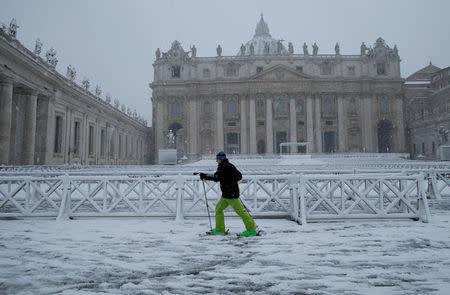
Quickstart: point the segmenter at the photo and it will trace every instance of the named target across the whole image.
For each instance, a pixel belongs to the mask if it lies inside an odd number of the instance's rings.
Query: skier
[[[246,228],[245,232],[242,232],[242,236],[256,236],[257,234],[255,223],[252,218],[243,207],[239,198],[239,190],[238,181],[242,180],[242,175],[236,167],[228,161],[225,153],[222,151],[216,155],[216,161],[218,164],[217,171],[213,174],[200,173],[200,179],[205,180],[211,180],[216,182],[220,182],[220,186],[222,193],[221,197],[215,208],[215,219],[216,227],[209,234],[215,235],[219,234],[224,235],[225,233],[224,210],[230,205],[241,218]]]

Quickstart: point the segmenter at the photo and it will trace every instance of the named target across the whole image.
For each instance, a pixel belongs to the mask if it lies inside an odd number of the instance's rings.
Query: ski
[[[260,230],[258,231],[257,232],[255,236],[262,236],[262,231]],[[236,235],[238,238],[245,237],[241,234],[243,233],[238,233]],[[248,237],[253,237],[251,236],[245,236]]]
[[[211,231],[207,231],[206,234],[206,235],[211,236],[224,236],[229,234],[229,230],[227,229],[224,234],[212,234],[212,233]]]

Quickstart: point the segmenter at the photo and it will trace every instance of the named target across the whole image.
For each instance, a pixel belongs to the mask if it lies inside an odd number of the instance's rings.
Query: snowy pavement
[[[132,218],[128,219],[85,219],[60,222],[39,219],[27,220],[0,220],[0,294],[60,294],[69,295],[108,294],[361,294],[450,294],[450,209],[435,203],[432,213],[433,220],[429,224],[413,221],[363,221],[320,223],[311,223],[303,227],[289,220],[271,219],[256,219],[258,225],[267,232],[261,237],[237,238],[234,234],[244,230],[239,219],[226,218],[232,236],[206,236],[202,234],[209,228],[208,219],[188,219],[182,224],[170,219]]]

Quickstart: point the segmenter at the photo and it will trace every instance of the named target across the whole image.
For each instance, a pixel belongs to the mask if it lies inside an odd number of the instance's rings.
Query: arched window
[[[332,112],[332,103],[330,98],[326,98],[324,102],[324,113],[327,113],[328,114]]]
[[[236,114],[237,112],[237,108],[236,101],[232,100],[230,100],[227,105],[227,110],[229,114]]]
[[[257,115],[264,115],[264,102],[262,101],[258,101],[257,104],[256,111]]]
[[[286,111],[286,102],[284,100],[278,99],[280,100],[277,100],[275,107],[276,112],[279,113],[285,113]]]
[[[178,101],[174,101],[173,103],[172,101],[171,110],[171,114],[174,116],[178,116],[180,113],[180,105]]]
[[[297,104],[297,113],[303,113],[303,103],[302,101],[298,101]]]
[[[204,105],[204,112],[206,113],[210,113],[211,111],[211,106],[210,102],[205,102]]]
[[[387,108],[387,100],[386,98],[382,98],[380,101],[380,112],[384,114],[387,113],[388,109]]]

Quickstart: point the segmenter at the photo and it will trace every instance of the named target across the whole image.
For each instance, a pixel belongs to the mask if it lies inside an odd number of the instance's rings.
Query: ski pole
[[[202,180],[204,193],[205,197],[205,201],[207,209],[209,221],[211,232],[212,230],[212,228],[211,219],[209,207],[206,194],[205,186],[205,182],[206,181]]]
[[[212,225],[211,220],[209,207],[207,199],[205,185],[205,181],[202,179],[204,193],[206,206],[207,208],[208,215],[210,227],[211,232],[212,230]],[[198,172],[194,172],[193,175],[197,175],[201,173]]]

